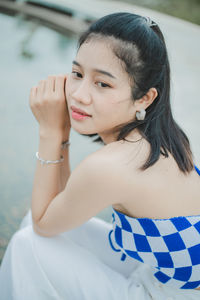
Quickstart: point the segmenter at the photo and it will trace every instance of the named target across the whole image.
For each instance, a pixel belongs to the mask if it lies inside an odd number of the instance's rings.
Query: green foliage
[[[146,7],[155,10],[171,15],[175,17],[183,19],[200,25],[200,0],[123,0],[123,2],[126,2],[140,6]]]

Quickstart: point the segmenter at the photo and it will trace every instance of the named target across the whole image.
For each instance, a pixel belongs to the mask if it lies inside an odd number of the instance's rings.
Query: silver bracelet
[[[36,157],[40,162],[42,165],[47,164],[54,164],[59,163],[64,161],[64,159],[62,155],[61,158],[62,159],[53,161],[51,160],[44,160],[44,159],[39,157],[39,153],[37,151],[36,153]]]
[[[71,143],[67,140],[65,141],[63,141],[61,145],[61,149],[64,150],[62,149],[67,149],[70,144]]]

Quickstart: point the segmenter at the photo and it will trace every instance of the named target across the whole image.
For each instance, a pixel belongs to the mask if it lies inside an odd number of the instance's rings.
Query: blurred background
[[[1,143],[0,152],[1,161],[0,166],[0,263],[8,243],[13,234],[17,230],[22,219],[29,209],[31,201],[32,185],[36,161],[35,154],[38,148],[38,125],[29,108],[29,96],[30,88],[35,85],[42,79],[46,79],[48,75],[63,74],[71,71],[71,63],[76,54],[76,44],[79,34],[84,31],[91,22],[103,15],[117,11],[126,11],[148,16],[158,23],[165,36],[171,65],[172,81],[172,105],[175,118],[188,135],[190,140],[196,164],[200,166],[200,136],[199,123],[200,119],[199,80],[200,60],[199,56],[200,50],[200,0],[138,0],[116,1],[85,0],[79,1],[74,0],[40,1],[18,1],[0,0],[0,38],[1,42],[0,53],[0,136]],[[81,160],[101,147],[90,139],[80,135],[72,130],[70,151],[71,171],[75,168]],[[96,216],[111,222],[111,209],[107,208]]]

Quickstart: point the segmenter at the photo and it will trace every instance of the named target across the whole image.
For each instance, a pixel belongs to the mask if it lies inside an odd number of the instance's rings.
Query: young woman
[[[50,76],[31,89],[30,96],[30,106],[35,117],[39,124],[39,135],[40,139],[33,188],[31,209],[10,241],[3,260],[0,273],[0,291],[2,300],[15,299],[56,299],[91,300],[98,299],[129,300],[200,299],[200,201],[199,193],[200,181],[197,168],[194,164],[188,138],[173,119],[170,103],[170,70],[167,52],[163,36],[157,24],[148,18],[129,13],[114,13],[98,20],[80,37],[77,54],[72,64],[72,72],[66,75]],[[102,148],[84,159],[74,171],[70,173],[69,158],[69,137],[71,128],[82,134],[93,137],[102,144]],[[97,218],[96,214],[108,206],[112,207],[113,225]]]

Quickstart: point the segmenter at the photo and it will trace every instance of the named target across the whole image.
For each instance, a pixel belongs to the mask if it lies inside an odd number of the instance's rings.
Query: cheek
[[[131,108],[128,104],[126,100],[118,99],[115,98],[114,100],[110,100],[104,108],[102,108],[102,112],[104,115],[109,121],[110,122],[114,123],[118,123],[125,122],[130,118]]]
[[[118,107],[116,107],[116,104],[109,101],[109,104],[108,102],[95,107],[95,111],[98,116],[100,117],[99,120],[104,120],[106,124],[111,123],[113,123],[114,120],[118,119],[119,113]]]
[[[117,93],[113,90],[109,90],[104,93],[99,95],[96,94],[96,97],[94,96],[96,100],[96,109],[100,110],[98,111],[100,112],[105,115],[105,116],[109,114],[109,116],[112,112],[114,113],[120,109],[120,104],[118,104],[119,100],[119,97]]]

